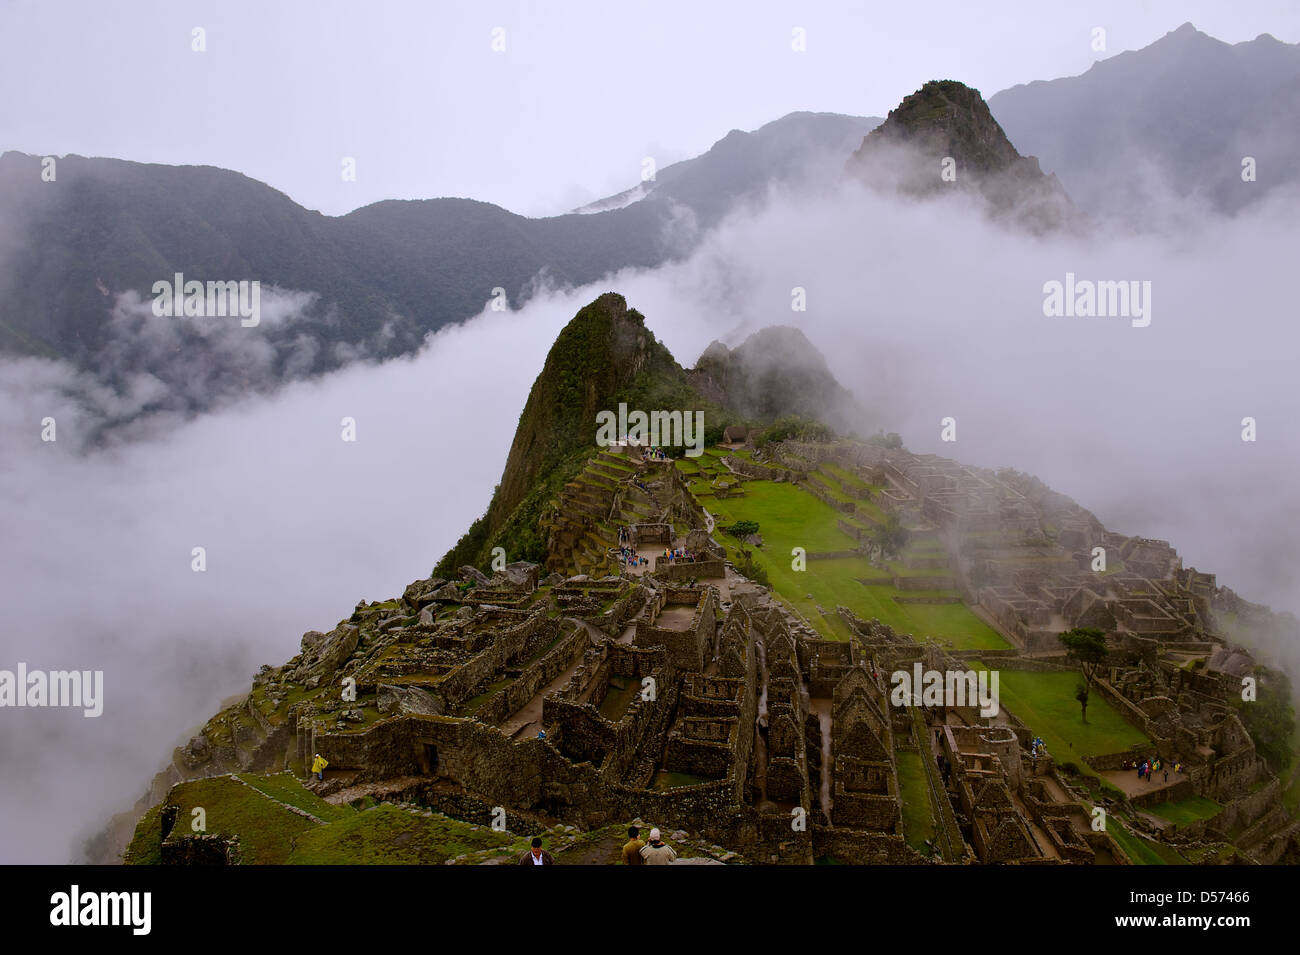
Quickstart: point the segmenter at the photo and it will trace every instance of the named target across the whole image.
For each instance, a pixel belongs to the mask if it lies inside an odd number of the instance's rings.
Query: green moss
[[[161,864],[161,804],[148,810],[137,824],[133,837],[124,854],[124,863],[130,865],[154,865]]]
[[[488,826],[475,826],[437,814],[427,817],[385,803],[345,819],[300,835],[288,860],[292,864],[329,865],[364,865],[381,864],[438,865],[455,856],[478,850],[495,849],[510,853],[523,852],[528,840],[508,833],[495,832]]]
[[[202,807],[206,816],[206,833],[225,836],[239,835],[241,860],[249,864],[282,864],[288,861],[294,837],[317,827],[315,823],[287,809],[251,787],[243,785],[228,775],[180,783],[173,788],[166,802],[179,808],[174,831],[189,832],[195,808]]]
[[[239,773],[239,778],[255,789],[274,799],[303,810],[327,822],[350,817],[354,811],[347,807],[331,804],[305,788],[301,780],[289,773],[281,773],[270,775]]]

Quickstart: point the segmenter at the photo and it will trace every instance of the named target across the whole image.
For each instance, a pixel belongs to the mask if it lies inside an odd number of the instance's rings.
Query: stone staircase
[[[601,576],[609,572],[608,551],[618,545],[618,528],[625,525],[659,521],[667,510],[652,487],[648,492],[635,485],[633,479],[648,483],[651,473],[645,465],[633,464],[622,455],[603,450],[589,460],[582,471],[561,492],[555,515],[549,523],[548,569],[570,574],[583,573]]]

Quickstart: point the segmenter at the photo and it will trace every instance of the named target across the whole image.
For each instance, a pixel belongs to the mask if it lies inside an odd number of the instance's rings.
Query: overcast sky
[[[208,164],[234,169],[274,186],[308,207],[336,215],[383,198],[473,197],[531,215],[553,214],[636,183],[645,155],[661,166],[702,152],[733,128],[752,129],[794,110],[882,115],[930,78],[960,79],[989,95],[1018,83],[1082,73],[1096,59],[1147,45],[1187,21],[1218,39],[1237,43],[1267,32],[1286,42],[1300,42],[1300,5],[1287,1],[1139,0],[1066,4],[1029,0],[984,3],[774,2],[617,4],[566,0],[511,2],[245,2],[4,0],[0,5],[0,148],[45,155],[73,153],[175,164]],[[356,159],[356,182],[341,180],[343,157]],[[1107,52],[1092,50],[1092,29],[1106,29]],[[806,53],[791,49],[794,29],[806,30]],[[193,52],[192,29],[203,28],[206,51]],[[504,52],[492,51],[495,28],[504,30]]]

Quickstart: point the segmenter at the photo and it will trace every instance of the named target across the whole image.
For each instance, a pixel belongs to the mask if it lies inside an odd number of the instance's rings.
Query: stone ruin
[[[484,824],[497,806],[512,816],[594,828],[638,818],[726,846],[757,862],[810,863],[824,856],[852,863],[1086,863],[1122,852],[1088,825],[1091,807],[1051,756],[1031,752],[1032,730],[1008,714],[988,720],[971,708],[893,705],[884,674],[913,665],[963,669],[963,658],[838,608],[850,640],[826,641],[780,602],[736,573],[712,538],[711,522],[673,465],[605,451],[595,456],[548,517],[549,554],[544,567],[518,562],[490,575],[465,567],[454,580],[416,580],[394,601],[365,602],[329,633],[305,633],[300,654],[281,668],[263,668],[246,700],[214,717],[154,782],[155,802],[178,780],[239,770],[303,769],[315,752],[331,762],[322,795],[379,783],[440,812]],[[872,446],[838,460],[889,489],[880,501],[950,546],[943,560],[959,586],[1013,644],[997,665],[1064,668],[1055,634],[1074,626],[1098,626],[1108,634],[1118,663],[1100,679],[1100,692],[1153,740],[1160,755],[1187,764],[1187,792],[1225,801],[1229,808],[1221,826],[1248,830],[1245,845],[1262,862],[1295,852],[1294,833],[1279,816],[1277,792],[1240,721],[1224,701],[1233,681],[1254,663],[1216,631],[1214,578],[1185,568],[1165,542],[1109,535],[1091,516],[1014,477]],[[701,560],[688,580],[667,564],[633,572],[614,559],[622,527],[634,545],[685,542]],[[921,773],[906,784],[930,805],[936,836],[920,851],[905,839],[903,761]],[[1086,569],[1091,546],[1105,546],[1120,567],[1105,576]],[[197,844],[184,851],[197,855],[235,850]],[[1118,754],[1094,761],[1098,772],[1118,764]],[[768,468],[797,481],[794,467]],[[1048,517],[1056,536],[1041,533]]]

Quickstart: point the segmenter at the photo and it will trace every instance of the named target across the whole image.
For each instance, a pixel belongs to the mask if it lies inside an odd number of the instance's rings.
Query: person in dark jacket
[[[534,837],[531,843],[531,849],[523,853],[519,860],[519,865],[554,865],[554,860],[551,854],[542,848],[542,838]]]

